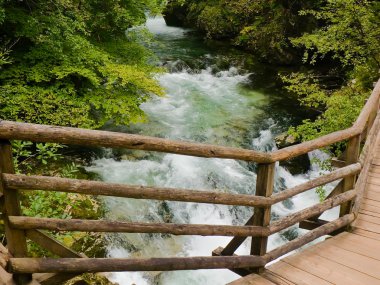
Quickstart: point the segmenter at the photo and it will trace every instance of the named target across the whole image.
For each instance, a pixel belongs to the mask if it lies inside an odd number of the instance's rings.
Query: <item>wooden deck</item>
[[[285,284],[320,285],[328,284],[357,285],[380,285],[380,135],[378,135],[376,146],[375,156],[372,160],[366,184],[366,188],[361,203],[359,214],[357,218],[351,226],[350,232],[345,232],[287,257],[267,267],[265,271],[260,275],[252,274],[228,284],[231,285],[244,285],[248,284],[267,285],[274,284],[281,285]]]

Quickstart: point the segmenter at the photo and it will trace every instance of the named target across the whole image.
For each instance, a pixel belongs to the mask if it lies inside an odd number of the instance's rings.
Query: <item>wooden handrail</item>
[[[256,267],[265,265],[265,261],[262,257],[254,256],[236,256],[220,257],[214,256],[212,257],[182,257],[138,259],[128,258],[130,259],[102,258],[88,258],[84,259],[78,258],[66,258],[62,259],[44,258],[11,258],[8,264],[8,270],[13,273],[58,273],[105,272],[134,271],[162,271],[181,270],[204,269],[237,268],[252,267]]]
[[[43,125],[5,121],[0,121],[0,139],[25,140],[37,142],[47,142],[96,147],[125,148],[178,154],[210,158],[215,158],[236,159],[246,161],[267,162],[271,160],[269,154],[252,150],[247,150],[239,148],[217,146],[213,145],[180,141],[144,136],[114,132],[74,128]]]
[[[8,217],[10,225],[14,228],[26,230],[33,229],[40,229],[58,231],[72,231],[95,232],[117,232],[140,233],[163,233],[175,235],[190,235],[213,236],[269,236],[269,231],[267,228],[258,226],[240,226],[218,225],[196,224],[182,224],[160,223],[143,223],[127,222],[96,220],[70,219],[37,218],[21,216],[10,216]]]
[[[173,201],[205,203],[229,205],[257,207],[264,207],[270,205],[272,202],[270,198],[258,197],[246,194],[238,194],[222,193],[215,191],[206,191],[185,189],[165,188],[130,185],[83,180],[59,178],[57,177],[32,176],[22,175],[11,175],[5,174],[3,177],[5,183],[9,189],[34,190],[43,190],[84,194],[95,195],[100,195],[129,198],[138,199],[147,199]]]
[[[324,212],[327,210],[331,209],[344,203],[350,201],[356,197],[356,193],[355,189],[350,191],[346,192],[330,198],[320,203],[295,213],[289,215],[283,218],[272,223],[269,227],[270,234],[276,233],[289,227],[302,221]]]
[[[254,196],[247,194],[239,194],[221,193],[216,190],[213,191],[152,187],[122,184],[83,180],[41,176],[33,176],[17,174],[3,174],[2,177],[7,188],[17,190],[45,190],[59,192],[77,193],[91,195],[98,195],[120,197],[138,199],[147,199],[171,201],[191,202],[217,204],[238,206],[265,207],[278,203],[309,190],[351,175],[359,173],[361,169],[361,164],[357,163],[332,171],[332,172],[291,188],[285,190],[270,197]]]
[[[246,237],[250,236],[257,237],[266,237],[289,227],[306,219],[322,213],[325,211],[352,200],[356,195],[356,191],[352,190],[330,198],[321,203],[302,210],[281,219],[267,226],[236,226],[216,225],[194,224],[149,223],[141,223],[97,220],[67,219],[39,218],[19,216],[8,216],[10,226],[16,229],[29,230],[36,229],[40,229],[56,231],[73,231],[96,232],[117,232],[140,233],[163,233],[177,235],[192,235],[215,236],[225,236]]]

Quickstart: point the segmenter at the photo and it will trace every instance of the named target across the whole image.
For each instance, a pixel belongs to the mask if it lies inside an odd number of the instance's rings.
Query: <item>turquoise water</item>
[[[166,26],[162,18],[148,20],[147,26],[155,36],[156,42],[152,47],[161,65],[166,67],[168,71],[157,78],[166,91],[166,97],[155,98],[142,106],[148,117],[148,123],[110,129],[146,135],[269,151],[276,148],[273,137],[307,116],[294,98],[289,98],[273,83],[277,70],[256,63],[252,56],[233,49],[222,43],[206,42],[190,31]],[[96,173],[105,181],[134,184],[197,189],[217,189],[224,192],[254,194],[256,176],[254,164],[232,160],[210,159],[135,151],[115,151],[105,150],[102,157],[94,160],[88,170]],[[253,212],[253,208],[189,203],[151,201],[116,198],[107,198],[103,201],[108,209],[107,218],[115,220],[201,224],[244,224]],[[212,250],[229,242],[230,238],[224,237],[175,236],[155,234],[114,234],[108,236],[108,254],[113,257],[209,256]],[[113,273],[110,278],[123,285],[138,284],[224,284],[239,277],[228,270],[199,270],[190,271],[143,273]],[[315,167],[305,174],[291,175],[285,167],[276,166],[276,192],[303,182],[320,173]],[[319,198],[311,191],[274,207],[272,217],[277,218],[310,205]],[[294,227],[270,238],[268,248],[273,248],[298,235],[300,231]],[[238,254],[249,254],[250,239],[238,250]]]

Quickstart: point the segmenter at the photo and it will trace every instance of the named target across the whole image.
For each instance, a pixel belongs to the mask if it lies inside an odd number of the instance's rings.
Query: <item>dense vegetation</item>
[[[144,120],[144,114],[138,106],[152,96],[161,95],[163,91],[153,76],[160,70],[148,63],[151,55],[136,36],[137,30],[130,28],[144,24],[147,13],[155,13],[161,9],[160,0],[90,0],[22,1],[0,0],[0,119],[35,123],[88,128],[98,128],[108,121],[118,124],[127,124]],[[16,171],[66,177],[77,177],[86,178],[71,159],[65,159],[62,153],[64,146],[56,144],[38,144],[15,141],[13,147]],[[98,218],[102,213],[99,203],[92,198],[74,194],[35,192],[22,196],[22,207],[25,215],[64,218],[70,217]],[[94,238],[85,234],[74,233],[57,236],[66,244],[90,255],[99,254],[101,247]],[[30,244],[31,253],[36,255],[49,254]]]
[[[280,75],[288,90],[297,95],[301,104],[320,113],[319,117],[313,121],[308,120],[296,128],[291,129],[291,133],[304,141],[350,126],[356,118],[379,75],[380,61],[380,21],[378,17],[380,6],[379,1],[361,0],[259,0],[255,1],[239,0],[235,1],[219,0],[196,1],[171,0],[165,12],[167,21],[171,24],[193,26],[210,38],[229,40],[235,45],[249,50],[267,62],[302,66],[297,73]]]

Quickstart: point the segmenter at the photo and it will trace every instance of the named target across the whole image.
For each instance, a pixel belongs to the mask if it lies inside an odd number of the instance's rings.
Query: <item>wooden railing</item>
[[[352,128],[333,133],[314,140],[268,153],[242,149],[178,141],[112,132],[48,126],[4,121],[0,121],[0,179],[1,203],[7,242],[8,254],[0,254],[0,264],[6,264],[6,268],[17,284],[27,284],[34,273],[45,273],[36,277],[40,284],[56,284],[84,272],[145,271],[157,271],[228,268],[242,275],[262,270],[267,263],[320,237],[344,229],[354,220],[357,213],[374,145],[380,126],[380,118],[378,114],[380,97],[380,80]],[[150,187],[51,177],[22,175],[14,173],[10,140],[26,140],[36,142],[50,142],[77,145],[118,148],[127,148],[212,158],[236,159],[258,163],[256,190],[255,194],[232,194],[215,191]],[[140,223],[115,221],[39,218],[22,216],[19,200],[19,191],[40,190],[143,199],[205,203],[253,207],[253,216],[242,226],[223,225],[152,223]],[[218,248],[209,257],[188,257],[125,259],[106,258],[100,259],[86,258],[68,248],[41,230],[65,231],[146,233],[163,233],[177,235],[232,236],[231,242],[224,248]],[[286,160],[342,141],[348,141],[344,167],[279,193],[273,194],[275,167],[276,162]],[[271,222],[271,206],[309,190],[338,180],[341,180],[325,201],[275,221]],[[307,233],[267,253],[268,237],[298,223],[311,230]],[[61,258],[28,258],[26,239],[30,239]],[[322,213],[340,205],[340,217],[330,222],[319,220]],[[248,236],[252,238],[250,255],[238,256],[233,254]],[[363,140],[366,144],[361,148]]]

